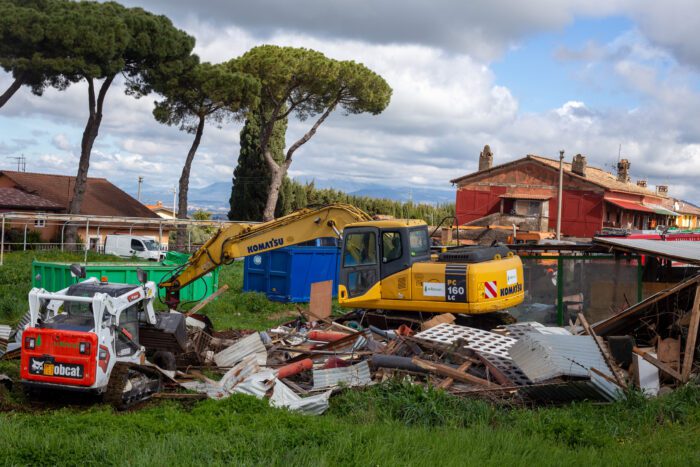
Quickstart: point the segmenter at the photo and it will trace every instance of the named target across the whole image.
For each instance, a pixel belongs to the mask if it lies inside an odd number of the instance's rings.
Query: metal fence
[[[581,312],[591,322],[596,322],[632,304],[643,300],[642,265],[640,257],[632,255],[620,255],[561,252],[540,254],[521,254],[524,273],[525,299],[523,303],[512,310],[512,314],[520,321],[537,321],[541,323],[563,325],[576,319],[576,315]]]

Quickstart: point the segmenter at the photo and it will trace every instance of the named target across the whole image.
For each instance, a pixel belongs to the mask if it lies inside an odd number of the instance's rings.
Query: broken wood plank
[[[290,380],[284,377],[281,381],[286,385],[290,387],[290,388],[298,393],[304,394],[305,395],[309,393],[309,391],[308,391],[297,384],[293,381]]]
[[[642,357],[646,361],[650,363],[656,367],[660,370],[668,374],[675,379],[682,382],[683,378],[681,374],[669,366],[659,360],[648,353],[637,347],[633,347],[633,352]]]
[[[448,388],[454,383],[454,379],[450,377],[445,378],[440,384],[438,384],[437,388],[443,389],[447,389]],[[470,361],[466,361],[456,369],[462,373],[466,372],[471,365],[472,364]]]
[[[623,388],[627,387],[624,377],[621,371],[610,354],[608,349],[605,343],[601,337],[597,335],[582,313],[578,313],[578,318],[586,333],[593,338],[606,362],[613,374],[617,385]]]
[[[659,360],[677,371],[680,371],[681,354],[680,349],[680,339],[676,339],[670,337],[658,340],[656,353]]]
[[[592,367],[589,369],[594,373],[603,378],[607,381],[620,387],[624,390],[625,388],[619,385],[616,380],[612,378],[596,368]]]
[[[685,349],[681,373],[683,382],[687,382],[689,379],[695,353],[695,348],[700,320],[700,285],[697,285],[695,292],[695,296],[691,313],[691,318],[688,330],[688,337]]]
[[[505,373],[486,358],[478,352],[474,352],[474,356],[486,367],[487,371],[487,376],[490,374],[497,383],[502,386],[513,386],[515,385]]]
[[[310,314],[322,320],[330,317],[332,309],[332,299],[333,283],[332,279],[327,281],[317,282],[311,283],[310,292],[309,314]]]
[[[446,365],[432,362],[415,357],[411,358],[415,364],[429,371],[430,372],[438,374],[442,376],[449,377],[456,381],[481,385],[484,386],[499,386],[496,384],[488,381],[471,375],[470,374],[461,372],[456,369]]]
[[[318,350],[322,351],[331,350],[342,347],[348,345],[352,345],[356,339],[360,337],[365,335],[365,330],[356,332],[340,339],[334,342],[330,342],[318,347],[313,350]],[[287,361],[287,363],[293,363],[306,358],[311,358],[312,360],[319,357],[319,354],[311,355],[306,353],[302,349],[300,354]]]
[[[608,318],[596,324],[594,328],[595,332],[599,335],[607,335],[611,332],[616,331],[615,327],[619,322],[628,318],[654,304],[694,284],[700,283],[700,274],[699,274],[668,289],[658,292],[651,296],[619,313]]]
[[[157,399],[166,399],[187,400],[185,399],[194,400],[201,400],[207,398],[207,394],[197,393],[156,393],[151,396]]]
[[[202,300],[190,310],[186,314],[186,316],[190,316],[200,311],[204,307],[229,289],[229,286],[225,284],[216,291],[206,298]]]

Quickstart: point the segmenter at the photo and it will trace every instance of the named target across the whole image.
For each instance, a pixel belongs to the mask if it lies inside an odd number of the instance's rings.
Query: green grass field
[[[104,405],[59,409],[28,409],[17,390],[9,394],[0,388],[0,465],[98,464],[169,465],[215,464],[274,465],[658,465],[700,464],[700,388],[691,384],[665,397],[648,400],[633,392],[626,401],[605,405],[579,403],[564,407],[534,409],[498,407],[480,401],[455,398],[443,392],[394,381],[362,390],[348,390],[332,398],[330,412],[320,417],[310,417],[268,407],[267,402],[238,394],[225,401],[177,402],[155,401],[138,411],[119,413]],[[222,270],[221,281],[234,289],[205,309],[218,327],[267,328],[287,319],[280,317],[290,307],[267,302],[261,295],[240,294],[241,264]],[[28,291],[30,254],[12,254],[0,270],[0,320],[14,321]],[[16,376],[17,362],[0,362],[0,372]]]

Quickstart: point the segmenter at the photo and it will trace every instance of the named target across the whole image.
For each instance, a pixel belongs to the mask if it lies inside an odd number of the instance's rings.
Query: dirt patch
[[[297,317],[300,313],[296,310],[286,310],[278,312],[272,314],[267,317],[268,320],[273,321],[277,321],[286,318],[293,317]]]

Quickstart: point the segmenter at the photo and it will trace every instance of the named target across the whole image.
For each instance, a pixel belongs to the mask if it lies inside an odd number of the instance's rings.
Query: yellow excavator
[[[462,314],[479,314],[504,310],[522,303],[524,295],[522,260],[504,246],[469,246],[432,254],[428,226],[419,220],[374,220],[362,210],[348,204],[333,204],[303,209],[271,221],[257,224],[233,224],[219,230],[181,267],[158,286],[166,288],[166,302],[172,310],[178,306],[180,289],[221,265],[228,264],[237,258],[258,254],[324,237],[335,237],[342,240],[339,280],[338,301],[341,306],[350,308]]]

